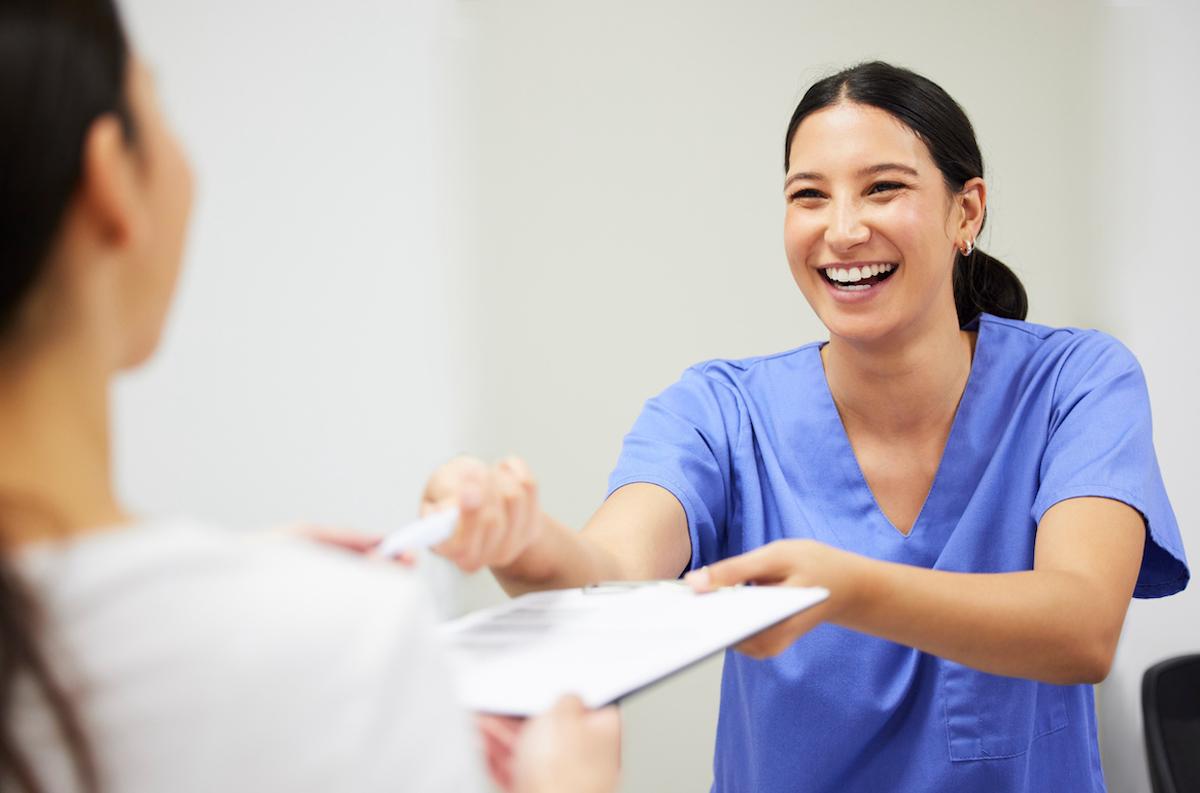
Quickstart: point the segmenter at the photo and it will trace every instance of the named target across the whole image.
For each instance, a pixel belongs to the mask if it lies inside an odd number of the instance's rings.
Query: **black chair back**
[[[1165,660],[1149,668],[1143,677],[1142,703],[1148,766],[1154,793],[1200,793],[1200,653]]]

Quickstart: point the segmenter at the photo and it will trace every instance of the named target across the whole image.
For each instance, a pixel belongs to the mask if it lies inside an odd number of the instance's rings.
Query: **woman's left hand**
[[[862,590],[868,559],[813,540],[779,540],[739,556],[729,558],[689,573],[684,579],[698,592],[707,592],[723,587],[746,583],[762,585],[817,586],[827,588],[831,594],[827,600],[755,635],[735,646],[738,651],[755,658],[764,658],[780,654],[800,637],[824,621],[833,621],[853,607]]]

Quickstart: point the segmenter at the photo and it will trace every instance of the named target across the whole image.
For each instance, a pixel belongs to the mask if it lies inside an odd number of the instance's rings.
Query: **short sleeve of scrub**
[[[737,443],[742,410],[732,389],[706,372],[702,364],[686,370],[681,379],[647,402],[634,425],[625,438],[619,460],[609,480],[608,494],[632,483],[648,483],[662,487],[674,495],[686,513],[692,552],[691,566],[695,568],[723,557],[730,502],[730,485],[733,474],[732,456]]]
[[[1144,376],[1136,359],[1124,346],[1106,334],[1089,333],[1061,365],[1047,441],[1040,471],[1040,482],[1031,515],[1036,524],[1052,506],[1066,499],[1090,496],[1110,498],[1127,504],[1143,515],[1147,530],[1143,560],[1134,595],[1142,598],[1167,596],[1183,589],[1189,577],[1177,523],[1162,480],[1153,445],[1150,404]]]

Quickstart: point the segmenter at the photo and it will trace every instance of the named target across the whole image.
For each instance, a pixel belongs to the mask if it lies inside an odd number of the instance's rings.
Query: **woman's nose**
[[[830,208],[830,214],[825,233],[825,241],[833,251],[844,251],[866,242],[870,237],[870,230],[863,222],[857,207],[851,202],[834,202]]]

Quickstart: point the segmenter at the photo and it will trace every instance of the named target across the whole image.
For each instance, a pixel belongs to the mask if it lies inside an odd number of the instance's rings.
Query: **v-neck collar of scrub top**
[[[987,334],[988,323],[975,318],[963,330],[976,330],[977,336],[971,367],[936,472],[918,515],[907,535],[896,528],[879,505],[863,473],[830,390],[820,352],[825,343],[811,345],[807,359],[810,381],[818,384],[814,410],[808,415],[815,426],[798,437],[825,437],[829,445],[825,462],[832,464],[814,482],[814,491],[826,498],[836,492],[836,502],[819,511],[825,515],[850,514],[860,519],[858,523],[889,544],[916,542],[931,549],[940,549],[949,538],[972,493],[972,483],[977,475],[970,466],[956,465],[955,460],[971,459],[979,452],[969,430],[977,409],[978,393],[985,388],[991,352]],[[841,545],[851,550],[860,543],[841,542],[847,533],[834,526],[828,526]],[[804,460],[796,459],[804,468]],[[800,457],[807,456],[798,449]]]

